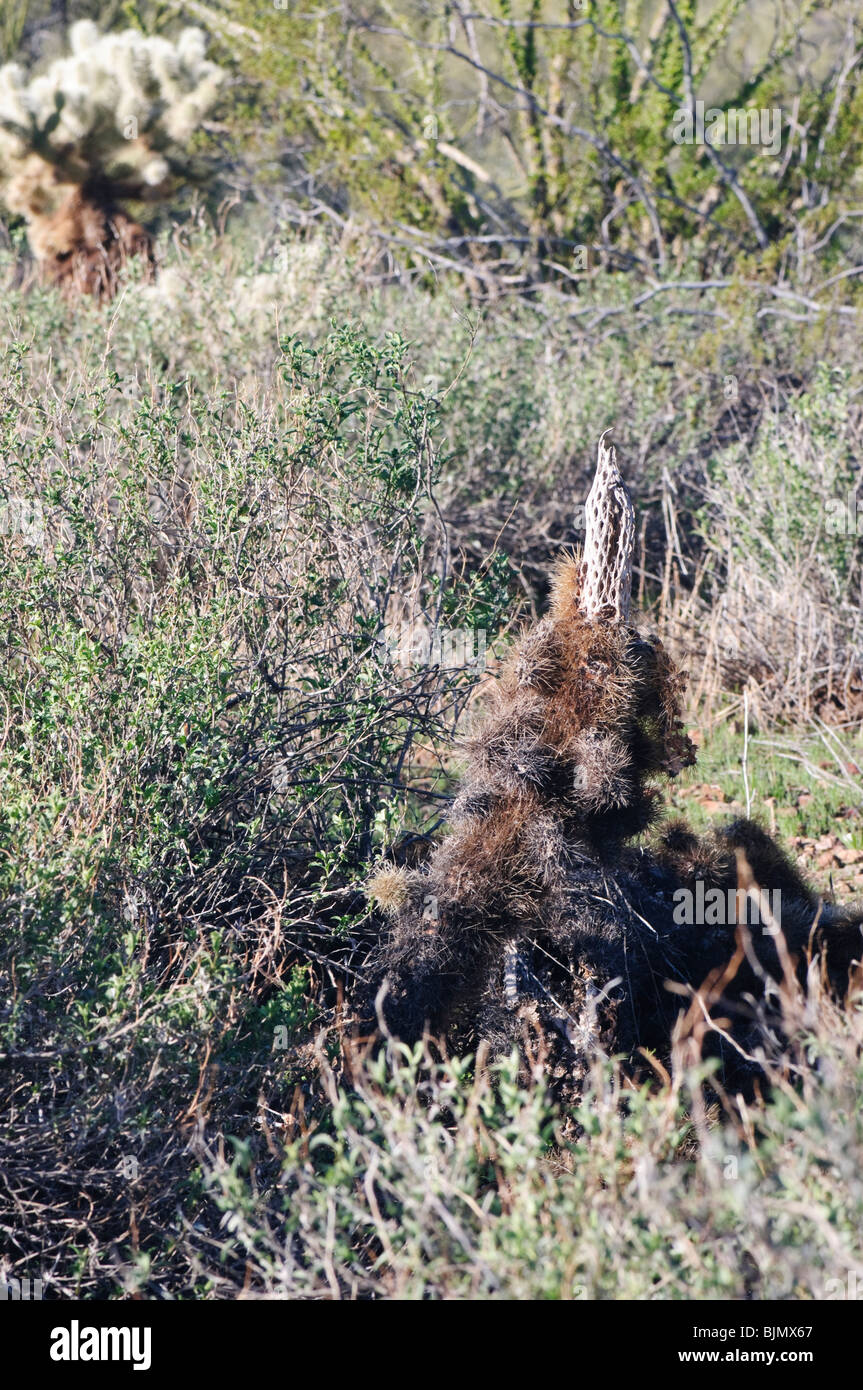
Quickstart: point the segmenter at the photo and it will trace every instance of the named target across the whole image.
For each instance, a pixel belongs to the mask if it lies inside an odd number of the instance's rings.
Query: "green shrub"
[[[412,385],[405,345],[394,333],[375,342],[348,328],[334,330],[316,349],[287,339],[257,410],[227,391],[206,393],[189,378],[142,391],[134,379],[82,362],[74,391],[43,405],[38,368],[21,341],[6,349],[3,366],[4,579],[0,607],[5,647],[0,696],[8,720],[0,759],[3,1039],[8,1084],[41,1095],[51,1123],[15,1114],[4,1136],[24,1210],[46,1180],[30,1162],[40,1152],[45,1172],[67,1164],[72,1190],[91,1180],[104,1195],[155,1189],[150,1220],[171,1223],[172,1187],[191,1180],[181,1138],[165,1139],[211,1065],[221,1067],[222,1100],[236,1115],[256,1105],[250,1067],[288,1098],[303,1069],[295,1054],[310,1020],[337,1004],[336,975],[355,974],[374,939],[361,889],[371,861],[409,831],[420,837],[445,798],[449,730],[481,673],[477,666],[389,660],[379,633],[389,625],[418,621],[496,634],[509,594],[499,562],[460,580],[449,555],[434,492],[445,457],[435,401]],[[59,1184],[35,1247],[44,1248],[70,1211]],[[106,1291],[106,1268],[81,1273],[82,1289]],[[125,1159],[138,1163],[138,1189],[122,1185]],[[70,1236],[57,1269],[69,1280]],[[34,1241],[23,1227],[13,1240]]]

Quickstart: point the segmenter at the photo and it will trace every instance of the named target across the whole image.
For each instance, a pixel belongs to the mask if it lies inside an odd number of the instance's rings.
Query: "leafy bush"
[[[24,1216],[49,1182],[53,1213],[35,1243],[45,1251],[69,1219],[54,1268],[65,1282],[80,1249],[74,1220],[82,1184],[146,1205],[151,1232],[173,1221],[174,1188],[192,1180],[176,1118],[198,1104],[197,1083],[218,1063],[232,1120],[255,1105],[249,1067],[287,1097],[304,1069],[294,1055],[309,1017],[333,1011],[337,981],[357,970],[374,939],[360,887],[371,858],[409,831],[421,837],[443,794],[448,733],[480,672],[474,664],[390,663],[380,630],[405,621],[496,631],[508,591],[499,564],[462,583],[454,572],[434,494],[442,457],[435,402],[412,386],[404,345],[394,334],[376,344],[345,328],[314,349],[289,340],[256,411],[228,393],[205,394],[187,382],[162,381],[152,394],[98,364],[82,368],[75,392],[45,408],[23,343],[6,348],[3,383],[4,584],[0,598],[5,647],[0,694],[9,719],[0,760],[3,924],[2,1046],[9,1090],[41,1098],[7,1114],[5,1178],[21,1205],[10,1239],[18,1254],[35,1239]],[[100,1232],[79,1235],[107,1247],[125,1226],[121,1202]],[[105,1292],[106,1266],[79,1270],[82,1289]],[[123,1187],[124,1159],[134,1160],[139,1187]]]
[[[751,252],[753,273],[780,266],[781,257],[817,245],[828,261],[855,235],[843,216],[845,191],[860,174],[861,66],[845,59],[860,43],[860,17],[855,6],[829,7],[807,0],[792,10],[727,0],[717,5],[634,6],[613,0],[564,5],[493,0],[464,14],[421,1],[300,14],[254,0],[239,0],[230,11],[210,6],[210,25],[250,79],[237,108],[245,132],[253,123],[273,164],[291,174],[280,196],[297,208],[327,206],[337,219],[358,214],[377,226],[389,254],[439,273],[455,261],[473,292],[487,298],[554,277],[561,286],[580,287],[596,258],[616,267],[669,270],[688,264],[712,275]],[[713,121],[749,111],[779,115],[769,141],[738,139],[738,124],[716,135]],[[684,141],[680,112],[693,116],[700,100],[709,137]],[[810,61],[812,40],[819,44],[820,64]]]

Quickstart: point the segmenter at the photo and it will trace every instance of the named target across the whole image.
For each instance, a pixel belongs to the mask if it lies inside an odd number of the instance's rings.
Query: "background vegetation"
[[[702,756],[668,796],[697,822],[750,803],[828,893],[855,894],[863,851],[859,762],[861,538],[832,520],[859,484],[859,18],[855,7],[765,7],[600,4],[482,9],[374,6],[319,14],[242,1],[182,6],[210,32],[213,56],[232,73],[220,106],[195,137],[221,171],[206,193],[189,191],[153,221],[159,273],[152,285],[132,265],[113,306],[68,301],[39,283],[14,216],[2,226],[0,701],[0,1072],[0,1255],[4,1277],[43,1278],[47,1295],[178,1297],[825,1297],[861,1263],[860,1013],[838,1016],[816,987],[795,1008],[790,1056],[770,1059],[775,1091],[756,1111],[703,1112],[698,1059],[680,1052],[673,1078],[638,1090],[601,1058],[579,1115],[554,1114],[538,1059],[447,1059],[391,1044],[375,1057],[352,1033],[345,999],[384,929],[363,893],[373,863],[420,857],[442,822],[459,765],[453,742],[521,621],[542,612],[552,559],[577,542],[598,433],[611,424],[639,514],[639,608],[690,671],[690,714]],[[782,153],[674,145],[667,132],[690,79],[709,103],[782,108]],[[5,54],[42,61],[76,17],[174,34],[177,5],[37,4],[4,10]],[[380,629],[404,622],[488,633],[488,671],[388,660]]]

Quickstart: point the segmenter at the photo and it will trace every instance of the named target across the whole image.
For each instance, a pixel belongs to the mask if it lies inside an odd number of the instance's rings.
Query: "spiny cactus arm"
[[[62,164],[67,152],[52,145],[52,137],[60,123],[63,105],[63,95],[56,92],[53,111],[39,122],[32,110],[28,109],[20,98],[21,70],[13,63],[0,68],[0,154],[13,163],[35,152],[48,163]]]
[[[611,430],[605,430],[599,441],[596,474],[586,502],[586,528],[584,552],[584,579],[580,605],[587,617],[596,618],[611,608],[616,621],[627,623],[630,617],[632,572],[635,538],[635,514],[631,497],[618,468],[614,445],[605,441]]]

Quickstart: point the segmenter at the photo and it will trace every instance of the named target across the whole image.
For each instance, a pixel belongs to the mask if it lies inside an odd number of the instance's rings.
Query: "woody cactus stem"
[[[584,580],[580,606],[587,617],[611,616],[624,623],[629,622],[631,605],[631,587],[635,530],[635,515],[631,497],[618,468],[614,446],[605,440],[611,431],[605,430],[599,441],[596,474],[586,504],[586,532],[584,552]]]
[[[95,185],[71,189],[52,215],[31,219],[29,238],[45,282],[57,284],[63,290],[72,294],[92,296],[101,300],[111,299],[116,292],[120,273],[129,260],[138,256],[144,262],[146,279],[151,279],[154,271],[154,255],[152,238],[145,228],[113,203],[110,188]]]

